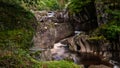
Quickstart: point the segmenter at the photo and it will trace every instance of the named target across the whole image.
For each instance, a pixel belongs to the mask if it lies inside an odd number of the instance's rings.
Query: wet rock
[[[55,42],[57,42],[61,40],[74,34],[74,31],[70,23],[57,23],[59,24],[55,25]]]
[[[38,25],[37,29],[36,34],[33,39],[34,44],[35,48],[40,48],[45,49],[49,48],[48,49],[52,47],[55,41],[55,30],[54,23],[52,22],[43,22],[45,23],[40,23],[40,25]]]
[[[72,61],[73,59],[75,63],[79,64],[94,65],[98,65],[103,64],[108,66],[112,66],[113,65],[109,63],[109,58],[111,54],[110,54],[105,50],[107,50],[107,46],[109,46],[109,44],[106,40],[102,39],[90,39],[90,38],[89,36],[84,34],[80,34],[80,35],[73,36],[60,41],[61,44],[68,45],[69,47],[69,52],[72,51],[70,54],[72,54]],[[74,55],[71,53],[74,52]]]
[[[41,56],[41,60],[46,61],[55,60],[57,60],[70,59],[68,60],[72,59],[72,54],[74,53],[70,53],[70,51],[67,45],[66,45],[59,43],[55,43],[53,48],[48,50],[43,51],[40,55]]]
[[[70,25],[66,23],[60,23],[56,25],[52,22],[43,22],[45,23],[41,23],[37,28],[36,35],[35,35],[33,40],[34,42],[35,47],[40,48],[49,48],[53,47],[54,43],[60,41],[60,40],[72,35],[73,33],[74,35],[74,33]]]
[[[62,60],[66,57],[69,57],[69,53],[68,55],[69,51],[68,53],[67,52],[68,50],[68,46],[66,45],[64,45],[60,43],[56,43],[55,45],[54,43],[54,48],[51,49],[52,58],[55,60]],[[66,55],[65,53],[66,53],[67,53]]]
[[[79,53],[76,51],[72,51],[69,49],[69,45],[64,44],[60,43],[55,43],[53,48],[49,50],[44,51],[41,55],[41,56],[45,56],[40,58],[43,60],[43,57],[45,61],[46,59],[47,61],[50,60],[65,60],[72,61],[77,64],[90,65],[97,65],[104,64],[102,65],[113,66],[107,61],[102,60],[100,56],[96,55],[92,54],[94,53],[79,52]]]
[[[34,13],[37,20],[37,21],[41,21],[43,19],[44,17],[44,20],[47,15],[47,11],[31,11]]]
[[[83,33],[83,34],[72,36],[63,40],[59,41],[64,44],[68,44],[71,50],[77,51],[80,52],[85,52],[94,53],[92,52],[97,53],[95,52],[100,53],[100,51],[106,51],[107,50],[107,46],[109,46],[110,45],[108,41],[102,38],[100,39],[96,38],[95,40],[93,37],[93,40],[90,36],[86,35]]]
[[[37,27],[36,33],[33,39],[33,41],[35,48],[46,49],[52,48],[55,42],[61,41],[60,40],[65,38],[74,34],[73,28],[72,27],[70,23],[68,22],[63,22],[61,23],[55,22],[52,20],[56,17],[54,17],[54,12],[52,12],[46,13],[45,11],[43,12],[35,12],[35,14],[39,23],[39,25]],[[41,18],[42,20],[41,21],[43,22],[40,22],[40,20]],[[44,13],[43,14],[43,15],[40,14]],[[45,16],[45,20],[44,18]],[[59,22],[59,19],[58,20]]]

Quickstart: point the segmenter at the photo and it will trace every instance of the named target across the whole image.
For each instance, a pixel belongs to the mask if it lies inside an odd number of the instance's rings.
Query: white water
[[[80,34],[84,32],[82,31],[74,31],[75,35],[79,35]]]
[[[48,12],[47,15],[47,17],[54,17],[55,13],[53,12]]]

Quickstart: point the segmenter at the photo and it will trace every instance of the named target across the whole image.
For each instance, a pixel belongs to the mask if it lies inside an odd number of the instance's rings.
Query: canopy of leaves
[[[72,13],[77,13],[81,11],[83,7],[90,3],[91,2],[93,1],[91,0],[70,0],[69,11]]]
[[[0,2],[9,3],[10,4],[14,4],[18,5],[18,4],[26,9],[39,10],[62,10],[64,7],[66,3],[67,5],[68,0],[1,0]]]
[[[25,8],[26,9],[37,9],[38,2],[41,0],[0,0],[0,2],[6,3],[10,4],[19,5]]]
[[[113,0],[115,1],[111,0],[107,0],[103,1],[96,0],[96,3],[101,3],[105,6],[107,7],[104,9],[106,11],[104,12],[108,14],[108,19],[107,17],[108,21],[97,29],[97,33],[98,35],[102,35],[106,37],[107,39],[111,41],[115,41],[119,39],[120,31],[120,3],[119,5],[120,1],[120,0]]]
[[[67,2],[69,1],[67,0],[41,0],[38,2],[38,6],[39,10],[62,10]]]

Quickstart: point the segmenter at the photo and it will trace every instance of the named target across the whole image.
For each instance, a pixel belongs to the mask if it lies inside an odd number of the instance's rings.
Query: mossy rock
[[[4,48],[2,49],[7,48],[16,47],[25,48],[29,48],[32,43],[31,42],[33,35],[37,25],[36,18],[34,16],[34,14],[33,14],[29,11],[25,9],[18,4],[12,4],[5,2],[1,2],[0,0],[0,48]]]
[[[105,40],[107,39],[103,36],[92,36],[94,37],[90,37],[86,40],[93,41],[91,40],[96,41]]]
[[[102,36],[100,37],[104,36],[107,40],[114,41],[118,40],[119,39],[120,31],[120,27],[119,22],[115,21],[110,21],[112,22],[109,22],[100,26],[100,27],[95,30],[92,34],[96,36]]]
[[[81,66],[76,64],[72,62],[64,61],[66,60],[63,60],[59,61],[52,61],[42,62],[40,65],[42,66],[39,68],[81,68]]]
[[[34,66],[36,66],[40,65],[36,62],[34,62],[36,61],[32,59],[29,54],[28,51],[22,50],[23,49],[18,49],[14,51],[12,51],[4,50],[4,52],[0,50],[0,68],[37,68]],[[2,52],[2,53],[1,54],[1,52]]]

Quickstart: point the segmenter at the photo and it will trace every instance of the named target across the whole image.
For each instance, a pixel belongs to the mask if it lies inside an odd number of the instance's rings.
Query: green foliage
[[[1,11],[0,18],[0,22],[1,26],[0,30],[3,30],[16,29],[14,28],[18,29],[22,27],[27,28],[28,28],[28,29],[32,27],[34,20],[32,19],[35,19],[33,14],[30,12],[26,10],[20,6],[18,5],[14,5],[6,3],[4,3],[0,2],[0,13]],[[11,25],[12,23],[12,27]]]
[[[103,36],[94,36],[87,39],[89,40],[93,40],[97,41],[101,40],[105,40],[105,37]]]
[[[27,8],[25,9],[30,9],[37,10],[38,9],[38,5],[40,1],[41,0],[19,0],[20,2],[20,4],[21,6]]]
[[[4,50],[4,53],[2,50],[2,54],[0,49],[0,67],[11,68],[82,68],[80,66],[73,63],[74,62],[63,61],[65,60],[57,61],[48,61],[44,62],[38,61],[34,59],[30,56],[29,52],[22,49],[17,49],[12,51]]]
[[[40,1],[38,4],[39,11],[40,10],[62,10],[67,2],[68,1],[62,1],[65,3],[63,4],[62,4],[59,2],[63,0],[41,0]]]
[[[19,4],[20,2],[20,0],[0,0],[0,2],[4,3],[13,4]]]
[[[106,23],[102,25],[96,30],[95,34],[99,36],[100,36],[100,35],[105,37],[109,40],[111,41],[115,41],[118,40],[118,36],[120,35],[120,21],[119,23],[120,19],[120,9],[119,8],[120,4],[119,6],[120,1],[118,0],[106,0],[106,1],[104,0],[100,1],[100,0],[96,0],[96,3],[103,3],[101,5],[105,6],[106,8],[103,9],[105,10],[101,12],[106,13],[107,13],[108,17],[107,20],[109,21],[105,22]]]
[[[43,62],[38,61],[32,58],[30,55],[29,51],[18,48],[17,48],[13,50],[0,50],[0,67],[7,68],[43,68],[42,65]]]
[[[117,24],[120,24],[116,22],[118,21],[114,21],[113,19],[113,21],[106,24],[104,24],[100,27],[97,29],[96,30],[94,33],[95,34],[98,36],[103,36],[108,39],[108,40],[113,41],[117,40],[120,33],[120,25]]]
[[[41,0],[1,0],[0,2],[6,3],[10,4],[19,5],[25,8],[26,9],[37,9],[38,2]]]
[[[26,48],[30,47],[32,38],[33,36],[36,25],[36,21],[34,20],[36,20],[33,14],[30,12],[26,10],[18,4],[13,4],[2,2],[0,0],[0,48],[4,49],[4,48],[8,49],[7,48],[11,49],[9,48],[16,47]]]
[[[8,49],[6,48],[10,49],[12,47],[16,48],[14,47],[20,48],[24,48],[25,49],[30,47],[31,43],[31,41],[33,33],[32,31],[28,31],[24,29],[20,29],[16,30],[8,30],[0,32],[0,36],[1,34],[0,39],[0,49],[2,46],[2,49]]]
[[[48,68],[79,68],[81,67],[71,62],[66,61],[62,60],[63,61],[53,61],[45,62],[44,65]],[[42,63],[42,65],[43,65],[43,64]]]
[[[9,3],[10,4],[19,5],[25,8],[25,9],[29,9],[30,11],[30,9],[35,10],[62,10],[65,6],[65,4],[69,1],[67,0],[1,0],[0,2]]]
[[[2,67],[5,68],[35,68],[31,65],[37,65],[36,63],[32,61],[30,57],[28,52],[24,50],[28,50],[28,49],[32,44],[32,42],[31,41],[35,30],[36,24],[36,20],[33,14],[19,5],[18,3],[17,5],[18,0],[17,1],[15,0],[1,0],[0,3],[0,68]]]
[[[76,65],[71,62],[63,61],[56,61],[44,62],[40,62],[36,60],[31,57],[29,52],[28,49],[32,44],[32,42],[31,42],[34,32],[36,25],[36,19],[35,19],[33,14],[27,10],[25,8],[21,7],[20,2],[23,1],[23,0],[1,0],[0,3],[0,67],[7,68],[45,68],[46,65],[47,67],[48,68],[58,68],[56,67],[63,68],[80,68],[80,67]],[[36,55],[39,53],[35,53]],[[25,1],[27,0],[24,0]]]
[[[18,47],[18,49],[10,51],[6,50],[2,51],[0,49],[0,67],[7,68],[39,68],[41,67],[37,67],[40,66],[40,62],[37,61],[32,58],[29,54],[29,52],[22,49],[19,49]]]
[[[73,0],[69,1],[72,3],[69,5],[69,11],[72,13],[76,13],[80,12],[83,8],[85,6],[91,2],[91,0]]]
[[[112,40],[116,40],[117,39],[120,32],[120,26],[114,25],[106,25],[106,26],[101,28],[100,31],[100,33],[104,35],[107,39]]]
[[[42,10],[53,10],[60,9],[60,7],[57,0],[41,0],[39,3],[39,9]]]

